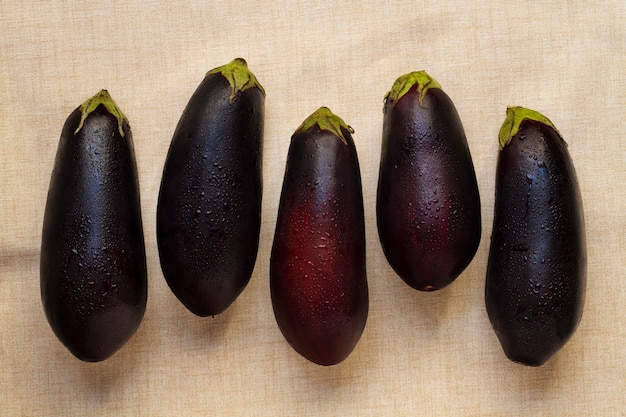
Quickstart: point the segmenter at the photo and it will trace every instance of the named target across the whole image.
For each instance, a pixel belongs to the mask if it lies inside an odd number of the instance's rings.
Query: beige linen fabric
[[[568,1],[520,1],[512,3],[485,1],[217,1],[167,2],[155,1],[0,1],[0,416],[23,416],[615,416],[626,415],[626,290],[624,284],[626,206],[624,129],[626,101],[626,3],[620,0],[583,3]],[[45,319],[39,295],[39,244],[46,193],[62,124],[73,109],[100,89],[106,87],[131,121],[138,164],[149,272],[149,298],[144,321],[132,340],[108,361],[94,365],[79,362],[58,342]],[[160,177],[172,133],[187,101],[208,70],[243,56],[267,92],[264,155],[264,192],[261,243],[255,271],[248,287],[225,314],[204,320],[190,314],[171,294],[160,271],[155,236],[155,212]],[[540,369],[511,364],[503,354],[485,313],[483,291],[493,210],[497,135],[507,105],[522,105],[545,113],[565,136],[577,169],[585,205],[589,259],[587,300],[583,320],[576,334],[559,354]],[[366,214],[370,315],[363,337],[348,361],[328,369],[308,363],[289,347],[275,324],[269,294],[268,264],[289,139],[303,119],[324,104],[353,127],[361,164]],[[454,102],[464,124],[477,173],[482,202],[483,236],[477,255],[465,272],[450,287],[435,293],[422,293],[409,289],[389,268],[378,242],[375,218],[375,199],[381,138],[383,97],[398,76],[422,68],[436,78]]]

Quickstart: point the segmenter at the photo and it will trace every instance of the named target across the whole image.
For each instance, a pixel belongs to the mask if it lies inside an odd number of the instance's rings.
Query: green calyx
[[[516,106],[508,106],[506,113],[506,117],[501,127],[499,134],[499,139],[500,149],[502,149],[509,144],[513,137],[518,133],[521,123],[525,120],[532,120],[541,123],[550,127],[562,138],[561,134],[548,118],[536,111],[522,107]]]
[[[254,87],[258,88],[265,97],[265,91],[256,78],[248,68],[247,63],[243,58],[237,58],[229,63],[211,70],[205,75],[220,74],[227,79],[231,87],[230,101],[232,102],[237,93],[241,92]]]
[[[105,107],[107,111],[117,119],[118,123],[118,129],[121,136],[124,137],[123,124],[125,121],[128,125],[128,120],[111,97],[107,91],[103,89],[95,95],[87,100],[80,106],[81,118],[78,126],[74,133],[77,134],[82,128],[87,117],[101,105]]]
[[[409,91],[416,85],[419,96],[419,105],[422,106],[424,98],[428,90],[435,88],[442,89],[441,85],[424,71],[415,71],[399,77],[393,85],[391,90],[385,95],[385,100],[394,103],[398,101]]]
[[[343,133],[342,128],[350,133],[354,133],[353,128],[346,124],[341,118],[336,115],[327,107],[321,107],[308,117],[298,128],[295,133],[304,132],[316,125],[318,126],[320,130],[325,130],[331,132],[341,140],[344,144],[348,143]]]

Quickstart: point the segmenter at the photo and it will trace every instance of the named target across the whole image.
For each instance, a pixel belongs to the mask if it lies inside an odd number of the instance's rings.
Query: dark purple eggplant
[[[320,365],[335,365],[346,359],[355,347],[364,329],[368,313],[368,290],[367,286],[364,213],[360,169],[350,127],[327,108],[322,107],[305,120],[291,138],[270,263],[270,283],[273,308],[279,328],[290,345],[305,358]]]
[[[52,173],[44,216],[40,264],[41,295],[44,309],[49,323],[59,340],[80,360],[93,362],[107,359],[125,344],[135,332],[143,318],[147,297],[147,281],[146,262],[137,171],[131,132],[128,121],[106,91],[102,90],[70,114],[63,128]]]
[[[565,142],[553,124],[540,113],[520,107],[509,108],[499,136],[500,144],[496,173],[494,222],[487,269],[485,298],[488,316],[505,353],[512,361],[532,366],[540,366],[550,359],[570,338],[579,324],[583,310],[586,280],[586,247],[582,200],[574,167]]]
[[[257,256],[260,229],[262,189],[262,147],[265,93],[243,59],[236,59],[230,63],[209,71],[187,104],[172,138],[163,173],[157,209],[157,240],[162,271],[171,290],[187,309],[199,316],[205,317],[221,313],[239,296],[250,280]]]
[[[418,290],[429,291],[441,289],[456,279],[472,260],[478,248],[481,236],[480,196],[473,164],[463,127],[454,105],[435,80],[423,71],[410,73],[398,78],[385,98],[382,147],[377,194],[377,226],[382,249],[389,263],[398,275],[410,286]]]

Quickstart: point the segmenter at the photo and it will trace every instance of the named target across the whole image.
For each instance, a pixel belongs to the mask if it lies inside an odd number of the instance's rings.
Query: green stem
[[[550,127],[562,138],[561,134],[547,117],[536,111],[522,107],[516,106],[508,106],[506,113],[506,117],[501,127],[499,134],[499,139],[500,149],[502,149],[509,144],[512,138],[518,133],[521,123],[525,120],[531,120],[539,122]]]
[[[227,79],[231,87],[230,101],[232,102],[237,93],[241,92],[254,87],[258,88],[265,97],[265,91],[264,89],[253,74],[248,68],[247,63],[243,58],[237,58],[227,64],[210,70],[206,75],[216,74],[220,74]]]
[[[442,89],[440,84],[433,78],[424,71],[415,71],[399,77],[394,83],[391,90],[386,94],[385,99],[394,103],[398,101],[409,91],[415,86],[417,85],[417,89],[419,96],[419,105],[423,107],[423,101],[425,96],[429,89],[437,88],[438,89]]]
[[[320,130],[325,130],[331,132],[341,140],[346,145],[347,141],[342,130],[342,128],[350,133],[354,133],[354,130],[339,117],[333,113],[328,107],[321,107],[308,117],[298,128],[295,133],[303,132],[316,125],[318,126]]]
[[[81,118],[78,126],[74,133],[77,134],[82,128],[87,117],[101,105],[105,107],[107,111],[117,119],[118,123],[118,129],[121,136],[124,137],[123,124],[125,121],[128,125],[128,120],[114,101],[107,91],[103,89],[95,95],[87,100],[80,106]]]

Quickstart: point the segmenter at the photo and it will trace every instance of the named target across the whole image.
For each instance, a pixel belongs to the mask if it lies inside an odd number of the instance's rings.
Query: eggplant
[[[40,285],[42,302],[48,322],[58,338],[72,354],[81,360],[91,362],[102,361],[111,356],[131,338],[141,323],[145,310],[147,298],[147,273],[138,179],[132,136],[128,121],[106,90],[102,90],[71,113],[65,122],[60,139],[49,186],[43,224],[40,264]]]
[[[279,206],[270,262],[270,288],[274,314],[283,336],[298,353],[313,363],[326,366],[340,363],[350,355],[362,335],[368,315],[368,291],[366,270],[365,224],[360,169],[351,129],[345,122],[325,107],[321,107],[304,121],[291,138]]]
[[[384,254],[390,265],[405,283],[417,290],[430,291],[444,288],[456,279],[472,260],[480,243],[481,229],[480,197],[472,159],[462,124],[453,103],[437,82],[424,71],[417,71],[399,77],[385,97],[382,144],[377,193],[376,212],[379,238]]]
[[[251,277],[257,256],[260,230],[262,189],[262,147],[264,120],[264,89],[248,69],[246,61],[238,58],[227,64],[209,71],[190,99],[174,132],[164,166],[157,207],[157,240],[160,261],[164,277],[172,292],[189,311],[201,317],[217,315],[226,310],[246,287]]]
[[[506,118],[499,133],[500,149],[497,161],[493,228],[486,276],[485,299],[488,316],[506,356],[512,361],[531,366],[539,366],[545,363],[570,339],[581,319],[585,296],[587,256],[582,199],[574,166],[565,142],[555,126],[543,114],[521,107],[512,107],[507,109]]]

